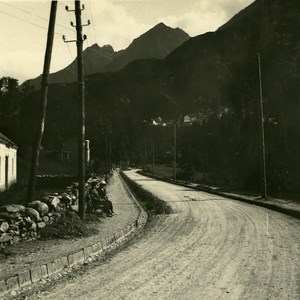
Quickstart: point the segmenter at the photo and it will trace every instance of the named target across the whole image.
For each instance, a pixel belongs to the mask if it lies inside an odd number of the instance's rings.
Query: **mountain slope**
[[[125,49],[116,53],[110,45],[100,47],[96,44],[86,49],[83,53],[84,67],[84,71],[86,75],[102,72],[118,71],[132,61],[137,59],[148,58],[156,58],[163,59],[173,50],[191,37],[189,35],[179,28],[174,29],[169,27],[162,23],[160,23],[136,39]],[[75,59],[69,66],[55,73],[50,74],[49,79],[49,83],[66,83],[76,81],[77,77],[77,59]],[[41,76],[37,78],[30,80],[30,84],[37,88],[40,86]]]
[[[294,90],[294,85],[298,79],[300,74],[299,64],[300,44],[298,36],[300,3],[295,0],[284,1],[280,0],[258,0],[238,14],[215,32],[195,37],[172,52],[165,60],[165,66],[173,73],[175,77],[170,88],[174,93],[179,102],[190,103],[195,101],[202,105],[206,102],[237,104],[237,101],[250,101],[258,95],[258,74],[257,53],[260,53],[262,63],[264,90],[265,97],[272,99],[272,103],[277,105],[286,98],[286,101],[292,101],[291,97],[286,95],[288,90]]]
[[[119,70],[130,62],[137,59],[150,58],[156,58],[163,59],[172,51],[184,42],[190,38],[188,34],[182,30],[178,28],[174,29],[167,26],[163,23],[160,23],[136,39],[130,44],[128,48],[119,52],[115,59],[104,68],[105,71],[117,71]]]
[[[174,50],[164,59],[142,59],[131,62],[118,72],[93,74],[87,77],[87,134],[97,150],[101,145],[98,135],[101,117],[110,119],[113,124],[115,154],[116,160],[127,156],[140,162],[142,147],[151,136],[141,125],[142,120],[160,116],[166,119],[174,119],[183,114],[198,113],[203,117],[197,127],[178,131],[178,151],[180,151],[180,164],[188,170],[195,168],[206,174],[212,184],[222,184],[226,186],[245,186],[249,189],[258,189],[260,183],[258,110],[259,98],[258,64],[257,53],[260,53],[262,72],[269,186],[277,191],[288,186],[299,190],[300,174],[299,168],[300,162],[300,101],[300,42],[299,38],[300,18],[300,2],[295,0],[257,0],[216,31],[204,34],[190,39]],[[58,136],[62,140],[75,133],[75,127],[65,123],[64,112],[72,120],[77,118],[76,108],[73,98],[77,92],[75,87],[61,87],[51,87],[49,95],[49,111],[45,134],[45,144],[54,142]],[[157,154],[172,150],[163,149],[159,139],[155,145]]]
[[[84,68],[85,74],[89,74],[96,73],[101,70],[101,68],[113,60],[116,55],[116,53],[112,47],[113,46],[107,45],[100,47],[97,43],[86,49],[83,53]],[[77,77],[77,57],[72,63],[65,68],[57,72],[49,74],[49,83],[67,83],[76,81]],[[34,79],[28,80],[31,85],[37,89],[40,87],[40,83],[42,78],[41,74],[40,76]]]

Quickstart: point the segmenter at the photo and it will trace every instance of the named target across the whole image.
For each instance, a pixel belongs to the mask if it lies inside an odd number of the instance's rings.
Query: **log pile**
[[[49,194],[40,199],[27,204],[26,207],[18,204],[11,204],[0,207],[0,250],[4,250],[5,246],[17,243],[21,241],[40,238],[41,230],[62,216],[65,211],[72,209],[72,205],[76,204],[78,196],[76,184],[71,187],[67,187],[64,193],[60,194]]]

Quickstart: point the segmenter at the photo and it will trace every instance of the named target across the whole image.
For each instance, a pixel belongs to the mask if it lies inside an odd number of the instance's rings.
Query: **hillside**
[[[96,157],[103,157],[104,138],[100,134],[102,120],[107,118],[111,121],[113,129],[111,156],[114,161],[129,160],[140,164],[149,160],[154,142],[157,163],[172,163],[172,128],[146,128],[141,121],[160,116],[165,120],[174,120],[184,115],[193,113],[202,117],[194,126],[178,128],[178,160],[182,169],[181,178],[186,178],[196,170],[203,174],[203,182],[228,187],[258,191],[260,183],[260,161],[259,152],[260,146],[258,122],[259,87],[257,53],[260,53],[261,59],[267,153],[268,185],[277,197],[285,189],[300,190],[300,155],[300,101],[300,46],[298,29],[300,25],[300,2],[295,0],[258,0],[235,16],[215,32],[211,32],[191,38],[173,51],[163,59],[153,58],[134,60],[117,72],[99,73],[87,76],[86,94],[87,126],[87,137],[91,140],[92,152]],[[76,88],[69,86],[52,86],[49,90],[49,107],[44,139],[44,145],[50,147],[76,134],[77,107],[74,99],[77,94]],[[137,40],[131,44],[137,46]]]
[[[170,87],[175,93],[178,101],[203,104],[205,102],[226,103],[233,105],[237,104],[234,99],[242,97],[247,102],[256,97],[258,92],[257,83],[257,52],[261,55],[265,97],[270,99],[273,105],[284,99],[292,101],[291,97],[286,94],[287,90],[293,91],[287,88],[294,86],[299,76],[299,48],[298,29],[300,24],[299,17],[300,4],[294,0],[285,1],[281,0],[258,0],[238,14],[215,32],[195,37],[171,53],[165,60],[165,65],[176,77],[171,84],[175,87]]]

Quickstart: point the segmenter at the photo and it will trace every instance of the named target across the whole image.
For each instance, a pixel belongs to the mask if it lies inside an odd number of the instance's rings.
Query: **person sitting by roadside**
[[[101,209],[106,215],[107,216],[111,217],[112,216],[109,205],[108,204],[105,200],[101,198],[97,190],[97,186],[98,182],[96,181],[92,181],[91,183],[91,187],[89,193],[89,202],[90,200],[91,211],[96,211],[98,207],[99,208],[102,208]]]
[[[73,182],[71,188],[71,194],[73,202],[72,204],[74,205],[78,203],[79,192],[78,187],[79,189],[78,184],[77,182]]]
[[[109,209],[109,213],[112,215],[116,215],[116,214],[113,209],[113,205],[111,201],[108,199],[107,194],[105,188],[106,182],[103,180],[101,180],[99,186],[97,190],[100,198],[101,198],[101,200],[105,202]]]

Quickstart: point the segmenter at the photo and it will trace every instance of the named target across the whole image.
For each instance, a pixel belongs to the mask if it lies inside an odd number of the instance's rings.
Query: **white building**
[[[0,191],[2,191],[8,189],[12,184],[16,182],[17,174],[17,147],[14,143],[1,133],[0,134]]]
[[[191,117],[189,115],[185,115],[183,119],[183,122],[186,123],[191,123]]]

